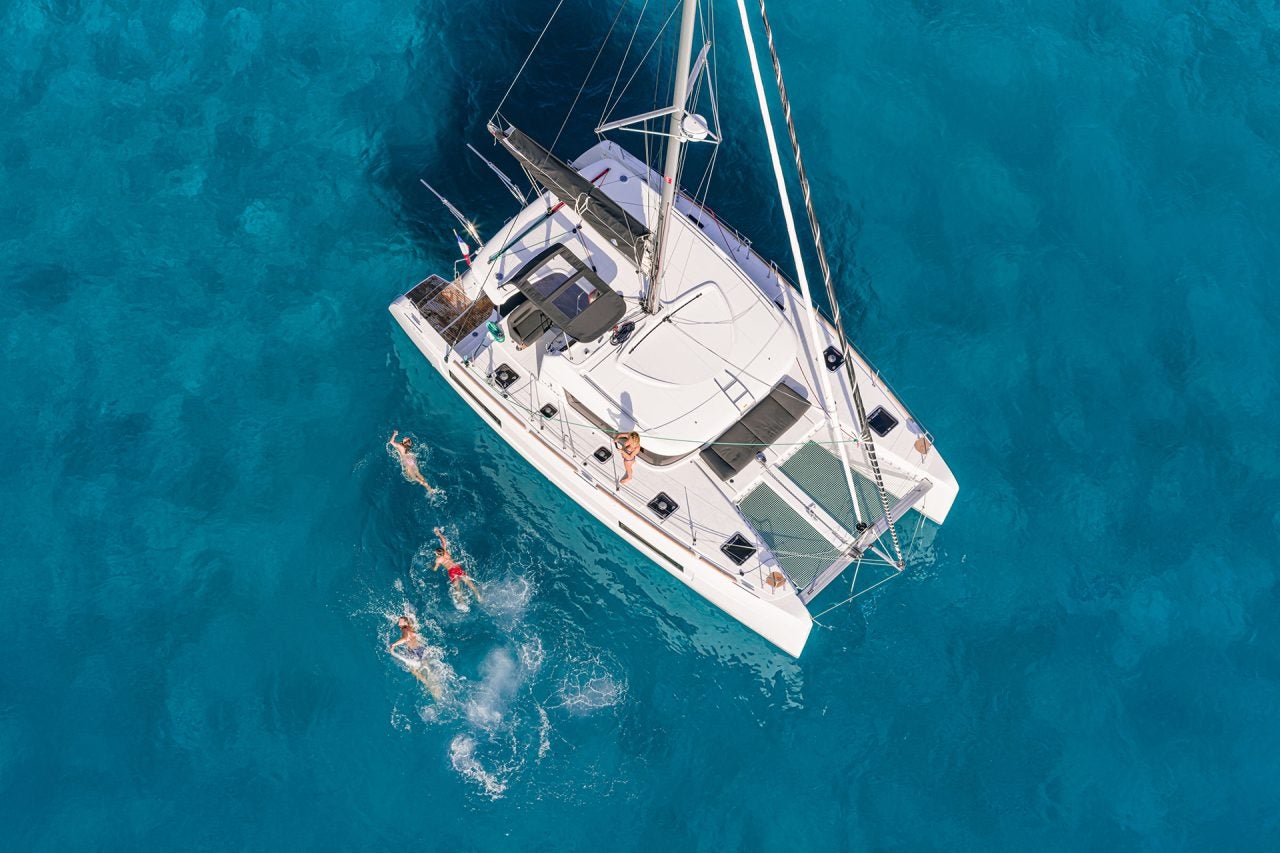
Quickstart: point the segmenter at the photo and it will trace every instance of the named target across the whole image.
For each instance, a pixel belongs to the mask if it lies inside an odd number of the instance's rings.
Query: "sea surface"
[[[960,501],[900,579],[825,615],[798,662],[768,646],[606,532],[501,443],[420,359],[385,307],[429,272],[449,272],[457,254],[448,215],[417,181],[424,176],[491,234],[516,208],[465,142],[491,152],[483,129],[554,5],[550,2],[345,2],[5,0],[0,10],[0,838],[3,849],[948,850],[1272,849],[1280,848],[1280,449],[1280,12],[1273,1],[775,2],[773,23],[851,334],[933,433],[961,483]],[[618,7],[604,0],[567,0],[503,113],[569,158],[587,148],[631,32],[635,60],[672,4],[629,2],[568,122],[560,127]],[[734,6],[719,4],[716,57],[724,137],[708,203],[791,269]],[[397,613],[419,619],[444,692],[438,703],[385,651]],[[484,604],[459,612],[431,567],[434,526],[442,525],[487,593]],[[404,479],[383,445],[394,428],[416,437],[437,499]],[[643,70],[630,92],[635,111],[652,108],[654,77]]]

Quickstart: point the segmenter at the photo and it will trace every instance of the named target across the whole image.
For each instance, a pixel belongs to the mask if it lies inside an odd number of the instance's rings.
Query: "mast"
[[[660,206],[652,253],[649,283],[643,306],[645,313],[656,313],[663,269],[661,260],[666,234],[670,224],[670,214],[679,183],[681,154],[686,140],[682,125],[686,114],[685,104],[687,96],[690,62],[697,4],[697,0],[684,0],[675,71],[674,88],[670,118]]]

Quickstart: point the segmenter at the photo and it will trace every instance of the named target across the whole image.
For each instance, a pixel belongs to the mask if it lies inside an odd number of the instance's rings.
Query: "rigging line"
[[[528,201],[525,195],[514,183],[511,179],[469,142],[465,146],[472,151],[494,173],[513,196],[520,202],[522,206],[527,205]]]
[[[832,325],[843,348],[847,351],[848,346],[840,317],[840,308],[811,196],[811,190],[801,155],[799,142],[772,32],[765,8],[765,0],[759,0],[761,18],[775,74],[780,102],[792,147],[800,185],[832,315]],[[853,358],[845,358],[845,367],[863,438],[862,449],[872,470],[895,552],[900,564],[904,565],[899,537],[890,512],[890,505],[870,431],[858,382]]]
[[[512,80],[494,112],[490,118],[490,122],[497,117],[516,83],[519,79],[528,63],[534,54],[557,14],[563,4],[564,0],[559,0],[551,15],[547,21],[534,44]]]
[[[711,52],[710,59],[712,78],[709,91],[713,119],[717,136],[721,135],[721,128],[718,109],[718,65],[716,41],[714,37],[715,29],[715,3],[711,2],[709,6]]]
[[[809,330],[808,338],[818,345],[822,339],[818,325],[818,317],[808,280],[804,259],[789,198],[789,194],[773,129],[771,114],[763,83],[747,13],[745,0],[736,0],[759,109],[792,255],[795,264],[798,286],[806,310],[801,312]],[[837,399],[828,373],[818,368],[816,390],[820,395],[820,400],[833,440],[837,438],[840,430]],[[850,462],[842,445],[840,455],[847,486],[853,499],[853,510],[856,518],[862,520],[863,512],[849,472]],[[814,354],[810,349],[805,358],[812,359]]]
[[[548,150],[554,149],[568,122],[599,61],[626,4],[627,0],[621,0],[610,27],[595,56],[567,112],[563,121]]]
[[[775,447],[801,446],[810,443],[821,445],[836,444],[856,444],[861,441],[857,438],[846,439],[838,442],[810,439],[803,441],[784,442],[778,441],[769,443],[759,442],[741,442],[709,441],[699,438],[681,438],[657,434],[646,429],[645,434],[654,439],[661,439],[667,441],[691,443],[709,446]],[[566,420],[567,425],[592,430],[601,430],[596,424]],[[506,401],[518,408],[526,408],[513,398],[508,397]]]
[[[612,108],[608,110],[603,118],[607,120],[609,116],[621,101],[630,85],[643,67],[653,49],[659,42],[665,30],[680,7],[675,4],[645,53],[641,58],[635,70],[622,89],[618,94],[617,99]]]
[[[854,594],[811,617],[815,621],[820,617],[834,610],[851,602],[857,598],[870,592],[885,583],[905,573],[900,571],[896,571],[863,590]]]
[[[605,100],[600,123],[604,124],[610,111],[610,105],[619,80],[627,62],[631,49],[643,23],[649,0],[645,0],[622,58],[609,93]]]
[[[697,321],[677,321],[673,319],[663,321],[670,323],[676,331],[683,335],[690,341],[709,353],[722,359],[723,355],[699,340],[687,330],[679,328],[681,324],[686,325],[714,325],[710,323],[701,323]],[[746,367],[738,367],[736,373],[729,373],[733,378],[740,382],[743,375],[765,386],[769,386],[769,381],[755,374]],[[712,395],[711,399],[715,399],[717,395]],[[726,369],[726,373],[730,372]]]
[[[718,142],[714,146],[701,182],[691,201],[701,210],[707,209],[707,202],[709,195],[720,148]]]
[[[476,294],[467,307],[450,325],[462,317],[467,316],[479,301],[484,294],[484,289],[493,273],[497,269],[498,265],[490,261],[485,275],[478,285]],[[504,226],[504,234],[509,236],[519,218],[518,212]],[[447,343],[443,357],[444,362],[448,363],[450,355],[454,348],[454,344]],[[536,189],[536,182],[531,181]],[[460,282],[461,278],[455,279],[455,281]],[[506,236],[502,238],[505,243]],[[481,246],[485,245],[482,240]]]

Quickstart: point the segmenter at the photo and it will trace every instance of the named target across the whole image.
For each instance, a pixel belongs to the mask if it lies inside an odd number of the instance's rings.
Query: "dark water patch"
[[[54,311],[66,305],[79,283],[77,272],[57,264],[44,264],[17,269],[6,288],[24,310]]]

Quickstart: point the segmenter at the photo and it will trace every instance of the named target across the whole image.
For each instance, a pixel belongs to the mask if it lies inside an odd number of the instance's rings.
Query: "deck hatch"
[[[736,565],[741,566],[756,553],[758,549],[740,533],[735,533],[731,538],[721,545],[720,550]]]
[[[504,362],[494,371],[493,376],[494,381],[502,390],[506,390],[519,379],[519,374]]]
[[[884,437],[898,425],[899,421],[882,406],[878,406],[867,418],[868,425],[880,436]]]
[[[679,504],[675,502],[671,497],[664,492],[659,492],[652,500],[648,502],[647,507],[661,520],[665,520],[679,508]]]

